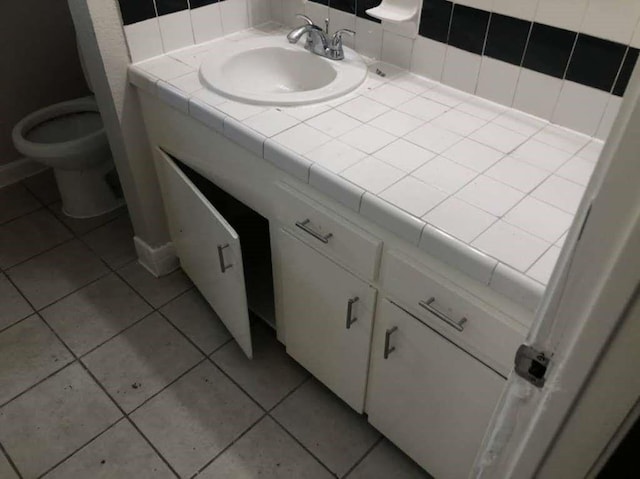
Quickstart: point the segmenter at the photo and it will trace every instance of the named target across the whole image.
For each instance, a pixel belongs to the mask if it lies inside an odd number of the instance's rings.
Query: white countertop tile
[[[374,153],[375,157],[384,161],[389,164],[406,172],[410,173],[438,155],[436,153],[429,151],[403,139],[399,139]]]
[[[581,186],[558,176],[552,175],[532,192],[531,196],[552,205],[573,215],[577,209],[584,193],[585,188]]]
[[[557,175],[581,185],[586,186],[588,183],[595,167],[595,163],[589,160],[584,159],[578,156],[575,156],[562,165],[556,172]]]
[[[519,271],[524,272],[549,248],[550,243],[529,234],[522,230],[503,221],[500,220],[491,226],[475,240],[473,241],[472,245],[503,262],[512,266]]]
[[[393,108],[398,106],[408,101],[417,95],[413,93],[388,83],[382,85],[366,92],[364,95],[380,103]]]
[[[546,126],[549,123],[546,121],[516,110],[508,110],[501,115],[493,120],[494,123],[527,136],[533,135]]]
[[[417,75],[409,73],[404,73],[393,79],[393,84],[398,87],[406,90],[415,94],[421,94],[430,89],[438,85],[438,83]]]
[[[450,109],[448,106],[436,102],[422,97],[415,97],[408,101],[397,107],[397,110],[417,118],[424,121],[429,121],[439,116]]]
[[[485,175],[526,193],[530,192],[539,185],[551,174],[549,171],[542,169],[510,156],[506,156],[483,173]]]
[[[404,172],[372,157],[368,157],[363,160],[348,168],[341,173],[341,176],[370,192],[375,193],[379,193],[399,180],[406,175]]]
[[[530,139],[512,152],[511,156],[527,162],[533,165],[551,172],[555,171],[572,156],[565,151],[558,149],[534,139]]]
[[[439,189],[447,193],[451,194],[457,191],[474,179],[478,175],[476,172],[446,158],[440,156],[431,160],[421,167],[414,171],[411,175],[422,181]]]
[[[505,153],[509,153],[519,146],[527,140],[527,136],[521,134],[492,123],[489,123],[472,134],[470,137],[479,142],[492,147]]]
[[[454,197],[450,197],[422,217],[426,222],[450,234],[468,244],[470,243],[496,221],[496,217],[476,207]]]
[[[533,138],[547,144],[566,151],[572,155],[574,154],[584,147],[591,139],[590,137],[555,125],[548,125],[539,132],[535,134]]]
[[[368,122],[386,112],[390,110],[390,108],[366,97],[358,97],[338,106],[337,110],[350,116],[362,122]]]
[[[436,126],[447,129],[464,136],[467,136],[485,125],[487,121],[464,112],[452,109],[434,119],[431,123]]]
[[[462,136],[450,131],[433,125],[428,123],[406,135],[405,139],[422,147],[437,153],[441,153],[452,146],[463,138]]]
[[[305,156],[312,161],[335,173],[341,172],[365,158],[367,154],[357,149],[338,140],[334,139],[307,153]]]
[[[216,108],[237,120],[242,121],[267,110],[265,107],[257,105],[243,103],[231,100],[227,100],[215,106]]]
[[[533,235],[552,243],[556,242],[568,229],[573,218],[571,215],[555,207],[531,197],[526,197],[503,217],[505,221]]]
[[[298,121],[291,117],[279,111],[271,109],[260,113],[247,119],[244,123],[251,128],[267,137],[271,137],[288,129],[298,124]]]
[[[496,103],[476,97],[474,97],[465,102],[456,106],[456,109],[480,118],[482,118],[488,121],[493,119],[502,114],[506,109],[505,107]]]
[[[447,198],[447,194],[442,191],[428,185],[413,177],[408,176],[404,178],[382,191],[379,196],[394,205],[418,217],[422,217],[426,213]]]
[[[329,141],[331,137],[314,128],[305,124],[299,124],[273,137],[275,141],[292,151],[303,155]]]
[[[526,195],[518,190],[485,176],[480,176],[456,193],[456,197],[480,208],[495,216],[501,217],[521,200]]]
[[[414,130],[423,124],[424,122],[417,118],[396,110],[392,110],[381,115],[369,122],[369,124],[395,136],[400,137]]]
[[[526,274],[542,284],[547,284],[559,257],[561,250],[562,249],[556,246],[551,246],[543,256],[535,262],[527,272]]]
[[[466,167],[478,172],[485,171],[497,162],[504,157],[504,153],[470,139],[465,138],[442,153],[442,155]]]
[[[387,145],[396,139],[396,137],[388,133],[367,124],[364,124],[340,136],[340,140],[368,154],[371,154]]]
[[[471,98],[469,94],[441,84],[428,90],[421,95],[424,97],[434,101],[450,107],[454,107]]]
[[[306,121],[307,124],[317,129],[330,136],[337,137],[361,125],[361,122],[337,110],[331,110],[320,114]]]

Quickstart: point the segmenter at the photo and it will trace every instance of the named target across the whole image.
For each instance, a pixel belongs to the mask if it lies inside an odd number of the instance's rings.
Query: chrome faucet
[[[310,18],[302,14],[295,15],[304,20],[306,24],[296,28],[287,35],[287,40],[291,43],[297,43],[303,35],[307,35],[305,46],[306,49],[315,54],[334,60],[340,60],[344,59],[344,53],[342,36],[345,34],[354,36],[355,32],[348,29],[342,29],[335,32],[333,36],[329,37],[328,30],[329,20],[325,20],[325,30],[314,24]]]

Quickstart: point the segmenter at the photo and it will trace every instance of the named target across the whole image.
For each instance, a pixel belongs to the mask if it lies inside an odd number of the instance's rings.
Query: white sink
[[[252,39],[239,42],[224,42],[212,53],[204,58],[200,70],[200,77],[206,87],[217,93],[235,100],[247,103],[285,106],[309,104],[329,100],[345,94],[357,88],[365,79],[367,72],[366,65],[357,53],[345,47],[345,59],[337,61],[327,59],[311,53],[298,44],[290,45],[284,36]]]

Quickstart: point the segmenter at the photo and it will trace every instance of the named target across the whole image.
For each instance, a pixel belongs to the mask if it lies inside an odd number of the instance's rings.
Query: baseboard
[[[152,247],[135,235],[134,240],[135,248],[138,255],[138,260],[141,265],[157,278],[168,274],[179,268],[179,261],[174,248],[173,243],[168,243],[156,248]]]
[[[48,167],[27,158],[23,158],[0,166],[0,188],[20,181],[47,169]]]

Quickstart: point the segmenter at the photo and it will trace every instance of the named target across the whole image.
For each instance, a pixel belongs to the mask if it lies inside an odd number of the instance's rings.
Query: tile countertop
[[[231,101],[203,88],[197,73],[202,57],[224,44],[264,35],[284,35],[286,31],[270,23],[205,44],[201,44],[129,66],[130,82],[216,130],[270,162],[425,251],[534,311],[554,266],[569,227],[603,145],[600,141],[412,74],[390,64],[368,61],[370,74],[364,84],[350,94],[325,103],[289,108],[252,105]]]

